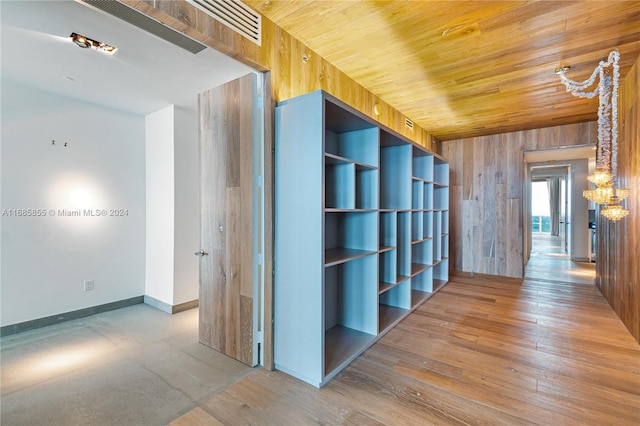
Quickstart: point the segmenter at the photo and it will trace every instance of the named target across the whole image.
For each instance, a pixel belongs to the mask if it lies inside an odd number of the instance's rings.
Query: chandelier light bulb
[[[608,219],[613,221],[617,221],[622,219],[627,216],[628,216],[629,212],[628,210],[623,208],[620,204],[616,202],[615,204],[611,204],[606,206],[602,209],[601,214]]]
[[[611,182],[607,183],[594,189],[588,190],[583,190],[583,196],[590,201],[594,202],[598,204],[610,204],[614,194],[614,190],[613,186]]]
[[[588,175],[587,180],[598,186],[603,185],[611,181],[613,177],[609,170],[602,168],[597,168],[593,174]]]

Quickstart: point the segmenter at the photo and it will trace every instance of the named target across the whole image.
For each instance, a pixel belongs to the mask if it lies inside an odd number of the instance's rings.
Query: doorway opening
[[[591,147],[548,150],[525,153],[526,169],[525,199],[527,204],[525,211],[525,277],[537,279],[593,284],[595,276],[595,266],[591,261],[591,238],[592,232],[589,226],[589,205],[587,200],[582,197],[582,191],[587,188],[587,176],[593,151]]]

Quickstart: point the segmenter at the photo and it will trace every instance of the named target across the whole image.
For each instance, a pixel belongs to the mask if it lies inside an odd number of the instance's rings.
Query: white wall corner
[[[199,299],[199,258],[193,254],[200,249],[199,216],[199,172],[198,117],[197,112],[177,107],[174,111],[174,164],[175,170],[174,177],[175,193],[174,216],[174,287],[173,292],[174,306]]]
[[[145,149],[146,181],[146,249],[145,272],[145,295],[169,305],[174,305],[173,289],[174,265],[174,196],[175,192],[174,179],[174,105],[145,116]]]

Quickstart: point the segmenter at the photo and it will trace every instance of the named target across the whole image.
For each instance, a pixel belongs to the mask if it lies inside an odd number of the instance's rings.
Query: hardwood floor
[[[569,281],[575,283],[579,283],[593,285],[595,277],[595,263],[587,262],[580,262],[572,261],[569,256],[564,250],[562,241],[564,237],[554,236],[548,234],[532,233],[532,248],[529,259],[525,267],[525,277],[558,281]]]
[[[174,421],[173,425],[257,424],[296,425],[318,424],[399,425],[447,424],[640,425],[640,347],[616,316],[595,286],[530,279],[521,280],[483,276],[472,277],[455,275],[450,283],[380,340],[327,385],[319,390],[282,373],[259,370]]]

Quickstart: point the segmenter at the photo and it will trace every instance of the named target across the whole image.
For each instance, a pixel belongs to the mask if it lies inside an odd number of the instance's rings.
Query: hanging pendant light
[[[596,188],[583,191],[583,196],[590,201],[604,206],[601,210],[601,214],[608,219],[616,221],[625,217],[630,213],[620,203],[630,195],[630,190],[626,188],[617,188],[617,158],[618,120],[617,109],[618,97],[619,64],[620,53],[615,50],[610,53],[607,61],[601,61],[588,79],[582,82],[576,82],[567,78],[565,73],[572,68],[564,66],[555,71],[568,92],[577,97],[590,98],[599,97],[598,120],[598,138],[596,162],[596,171],[587,177],[588,181],[594,184]],[[592,86],[599,77],[598,87],[591,91],[585,91]]]
[[[628,216],[629,212],[627,209],[623,208],[616,196],[612,198],[612,203],[607,205],[601,210],[601,214],[608,219],[613,221],[617,221],[622,219],[627,216]]]
[[[593,174],[588,175],[587,180],[591,182],[596,185],[601,185],[605,184],[609,182],[614,178],[610,171],[603,166],[598,166]]]

